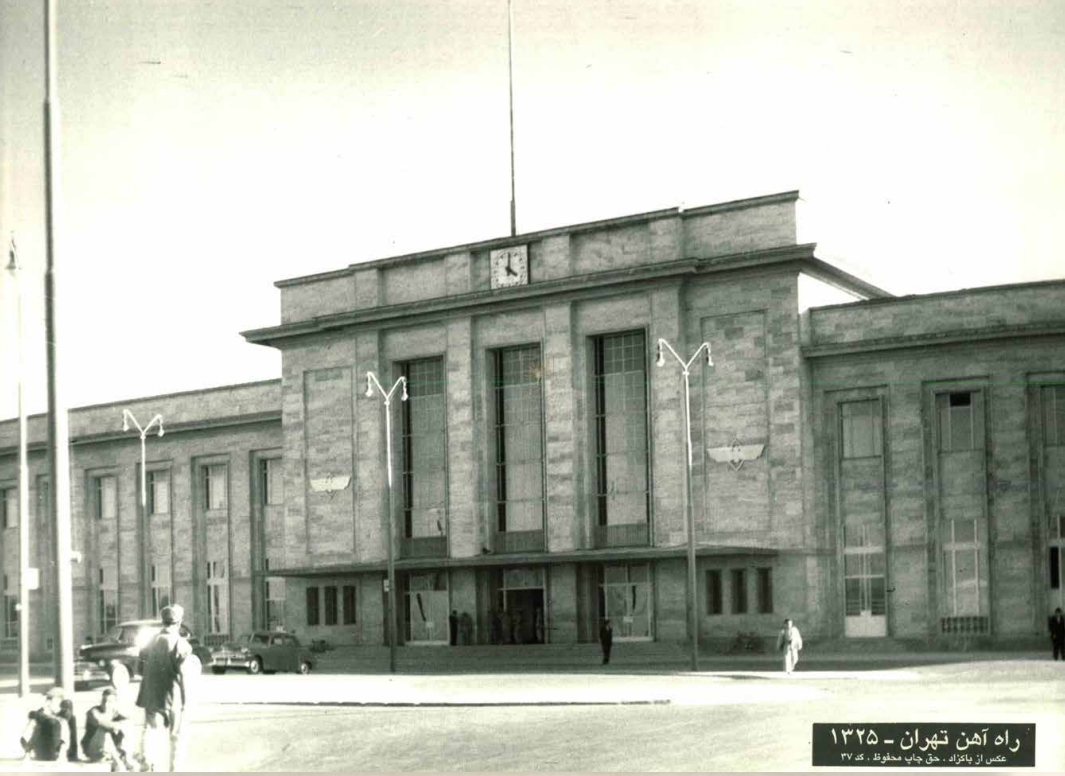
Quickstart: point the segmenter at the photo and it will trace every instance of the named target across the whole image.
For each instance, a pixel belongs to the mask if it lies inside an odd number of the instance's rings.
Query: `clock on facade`
[[[502,288],[527,284],[529,280],[528,267],[528,255],[527,246],[521,245],[490,251],[490,281],[492,289]]]

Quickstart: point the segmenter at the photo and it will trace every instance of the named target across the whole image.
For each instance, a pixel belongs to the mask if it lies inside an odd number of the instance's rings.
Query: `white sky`
[[[506,0],[337,0],[59,0],[61,175],[57,238],[61,361],[65,401],[72,406],[280,376],[278,352],[243,342],[238,331],[278,323],[277,279],[342,267],[352,262],[501,236],[509,233]],[[820,209],[817,242],[896,294],[1065,277],[1065,2],[952,0],[873,2],[514,0],[518,229],[527,231],[679,205],[693,206],[797,188]],[[17,234],[27,293],[27,404],[31,413],[45,410],[43,319],[43,0],[0,0],[0,239]],[[0,418],[16,413],[13,287],[0,272]]]

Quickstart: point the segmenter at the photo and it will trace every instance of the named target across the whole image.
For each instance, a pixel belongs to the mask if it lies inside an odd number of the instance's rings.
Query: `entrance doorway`
[[[497,592],[497,603],[501,621],[498,631],[498,643],[513,644],[535,644],[547,642],[547,636],[544,579],[544,569],[523,567],[503,570],[500,585]]]
[[[844,525],[844,559],[845,637],[882,637],[887,635],[886,596],[886,572],[884,538],[884,530],[881,524]]]

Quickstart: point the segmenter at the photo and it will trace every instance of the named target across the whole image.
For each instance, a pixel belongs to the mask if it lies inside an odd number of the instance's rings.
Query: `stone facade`
[[[695,602],[701,639],[729,639],[742,630],[772,635],[784,614],[796,619],[807,637],[1018,637],[1042,632],[1045,612],[1060,602],[1065,429],[1056,437],[1056,417],[1065,422],[1064,354],[1063,282],[896,298],[818,259],[813,245],[797,244],[796,192],[682,211],[661,211],[359,264],[329,273],[281,281],[281,325],[243,333],[250,342],[282,350],[281,380],[74,410],[71,416],[74,541],[84,560],[75,570],[75,638],[100,636],[101,610],[113,596],[118,620],[152,614],[152,576],[166,565],[172,597],[188,606],[195,630],[216,637],[279,624],[304,636],[348,644],[387,644],[389,595],[396,601],[401,643],[448,643],[450,611],[467,618],[472,641],[593,641],[603,615],[614,618],[616,638],[687,640],[687,443],[683,368],[668,352],[656,367],[657,343],[663,338],[686,360],[706,341],[714,359],[690,364],[691,499],[697,554]],[[167,478],[169,506],[145,517],[139,507],[139,439],[117,431],[122,408],[142,418],[162,412],[168,434],[148,439],[148,470]],[[495,288],[492,251],[524,248],[529,282]],[[17,426],[0,422],[0,490],[15,487]],[[43,418],[31,419],[31,487],[44,483]],[[34,564],[48,567],[45,505],[33,501]],[[0,556],[12,590],[17,588],[17,530],[0,533]],[[387,390],[400,378],[409,378],[409,402],[396,390],[387,408],[368,372]],[[46,647],[45,619],[30,612],[36,652]],[[385,585],[391,526],[398,589]],[[218,465],[225,467],[225,499],[212,489]],[[52,600],[48,574],[34,608]],[[226,617],[219,621],[217,597],[224,590]]]

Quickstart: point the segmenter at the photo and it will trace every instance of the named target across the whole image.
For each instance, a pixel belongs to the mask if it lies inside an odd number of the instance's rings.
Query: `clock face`
[[[528,271],[528,257],[527,246],[516,246],[492,251],[490,255],[490,276],[492,289],[502,288],[527,284],[529,280]]]

